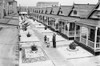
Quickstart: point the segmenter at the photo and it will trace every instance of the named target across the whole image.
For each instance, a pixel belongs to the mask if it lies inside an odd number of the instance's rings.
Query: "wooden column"
[[[65,21],[64,32],[65,36],[66,34],[66,27],[67,23]]]
[[[74,41],[76,38],[76,23],[75,25],[74,36]]]
[[[64,26],[63,33],[64,35],[65,31],[65,23],[64,21],[64,25],[63,28]]]
[[[98,27],[96,27],[95,34],[95,41],[94,46],[94,50],[96,50],[96,46],[97,40],[97,33]]]
[[[64,22],[64,30],[63,34],[65,34],[65,32],[66,22]]]
[[[69,24],[69,26],[67,25],[68,27],[67,35],[69,38],[69,33],[70,24],[68,23],[66,23]]]
[[[86,46],[88,46],[88,44],[89,32],[90,31],[88,27],[88,30],[86,40]]]
[[[81,41],[81,36],[82,26],[80,26],[80,43]]]

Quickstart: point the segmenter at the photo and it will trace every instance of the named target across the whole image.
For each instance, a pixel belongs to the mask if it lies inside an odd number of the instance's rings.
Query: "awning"
[[[18,14],[29,14],[26,12],[21,12]]]
[[[79,18],[69,17],[62,17],[59,19],[69,23],[71,22],[75,22],[81,20]]]

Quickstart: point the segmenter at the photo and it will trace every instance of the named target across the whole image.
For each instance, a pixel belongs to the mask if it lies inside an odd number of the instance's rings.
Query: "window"
[[[69,31],[71,31],[75,30],[75,23],[70,23]]]
[[[97,33],[97,42],[100,42],[100,28],[98,28]]]
[[[76,25],[76,30],[80,30],[80,26],[78,25]]]
[[[46,9],[45,14],[47,14],[47,10]]]
[[[40,9],[39,12],[40,14]]]
[[[95,38],[95,29],[90,29],[89,40],[90,40],[94,42]]]
[[[61,12],[62,15],[63,13],[63,11],[59,11]]]
[[[86,27],[82,27],[81,31],[81,35],[83,38],[87,38],[88,28]]]
[[[40,13],[43,13],[43,9],[42,12]]]
[[[73,14],[77,14],[77,11],[76,10],[72,11],[75,13]]]
[[[66,24],[65,28],[66,32],[68,30],[68,26]]]
[[[59,25],[57,22],[56,27],[57,30],[59,26]]]

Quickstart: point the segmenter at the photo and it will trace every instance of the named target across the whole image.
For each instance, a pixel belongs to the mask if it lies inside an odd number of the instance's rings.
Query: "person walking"
[[[47,36],[45,34],[44,39],[45,44],[47,40]]]
[[[47,42],[47,47],[51,47],[50,46],[49,38],[47,38],[46,44]]]
[[[56,34],[54,32],[52,40],[53,46],[53,48],[56,48]]]

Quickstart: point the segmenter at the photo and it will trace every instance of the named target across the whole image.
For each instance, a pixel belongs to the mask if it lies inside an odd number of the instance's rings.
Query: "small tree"
[[[33,51],[37,51],[38,50],[36,46],[34,45],[32,46],[31,47],[32,52]]]
[[[31,35],[28,31],[27,37],[30,37]]]
[[[75,50],[76,48],[76,44],[74,42],[70,44],[69,47],[70,49]]]

